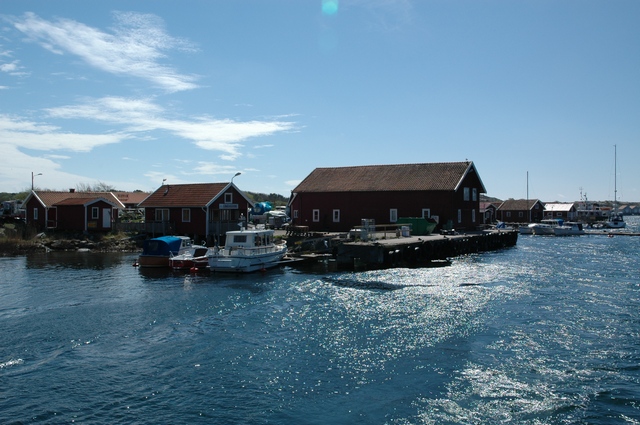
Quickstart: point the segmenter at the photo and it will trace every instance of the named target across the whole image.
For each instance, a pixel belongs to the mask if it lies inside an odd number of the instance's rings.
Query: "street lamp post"
[[[31,173],[32,177],[32,182],[31,189],[33,192],[34,188],[34,178],[35,176],[39,176],[43,174],[42,173],[34,174],[33,170]]]
[[[234,177],[231,177],[231,183],[228,184],[233,184],[233,180],[241,174],[243,174],[239,171],[232,176]],[[239,217],[239,224],[241,228],[243,226],[242,222],[244,221],[244,217]]]

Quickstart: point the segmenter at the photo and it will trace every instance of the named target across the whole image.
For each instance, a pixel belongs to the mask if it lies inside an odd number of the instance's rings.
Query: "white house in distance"
[[[566,220],[572,220],[576,219],[577,215],[577,209],[575,203],[544,203],[544,218],[560,218]]]

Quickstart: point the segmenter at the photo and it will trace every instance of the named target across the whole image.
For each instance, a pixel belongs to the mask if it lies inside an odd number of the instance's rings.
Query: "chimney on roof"
[[[70,188],[69,191],[69,193],[75,193],[75,189],[74,188]]]

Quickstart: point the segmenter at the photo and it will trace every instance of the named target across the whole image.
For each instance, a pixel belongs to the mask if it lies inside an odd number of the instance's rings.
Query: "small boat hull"
[[[535,235],[554,235],[554,228],[550,226],[544,225],[541,225],[533,227],[532,232]]]
[[[198,245],[194,245],[193,249],[179,255],[173,256],[169,259],[169,266],[175,270],[189,270],[193,268],[203,268],[208,266],[208,248]]]
[[[568,222],[563,225],[555,227],[554,232],[556,236],[575,236],[584,235],[585,232],[581,223],[570,223]]]
[[[232,251],[230,256],[227,250],[223,250],[217,254],[210,255],[208,260],[209,270],[217,272],[239,272],[246,273],[269,269],[278,266],[280,262],[286,254],[286,246],[276,247],[274,251],[261,254],[255,254],[238,252],[234,254]]]
[[[147,255],[141,254],[138,259],[138,267],[159,268],[164,268],[169,267],[169,260],[170,260],[169,256],[157,255]]]
[[[208,257],[187,257],[177,256],[169,259],[169,265],[172,269],[177,270],[189,270],[193,268],[204,268],[208,267]]]

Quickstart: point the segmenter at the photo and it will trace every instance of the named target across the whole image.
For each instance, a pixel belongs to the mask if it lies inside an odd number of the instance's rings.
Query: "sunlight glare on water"
[[[637,267],[640,237],[583,236],[574,238],[520,237],[517,247],[453,259],[451,266],[414,269],[405,268],[359,272],[315,272],[285,268],[253,275],[189,274],[135,269],[132,255],[63,253],[0,259],[4,281],[0,281],[0,339],[1,423],[156,423],[159,417],[165,423],[286,424],[386,423],[391,424],[598,424],[637,423],[640,416],[640,280]]]

